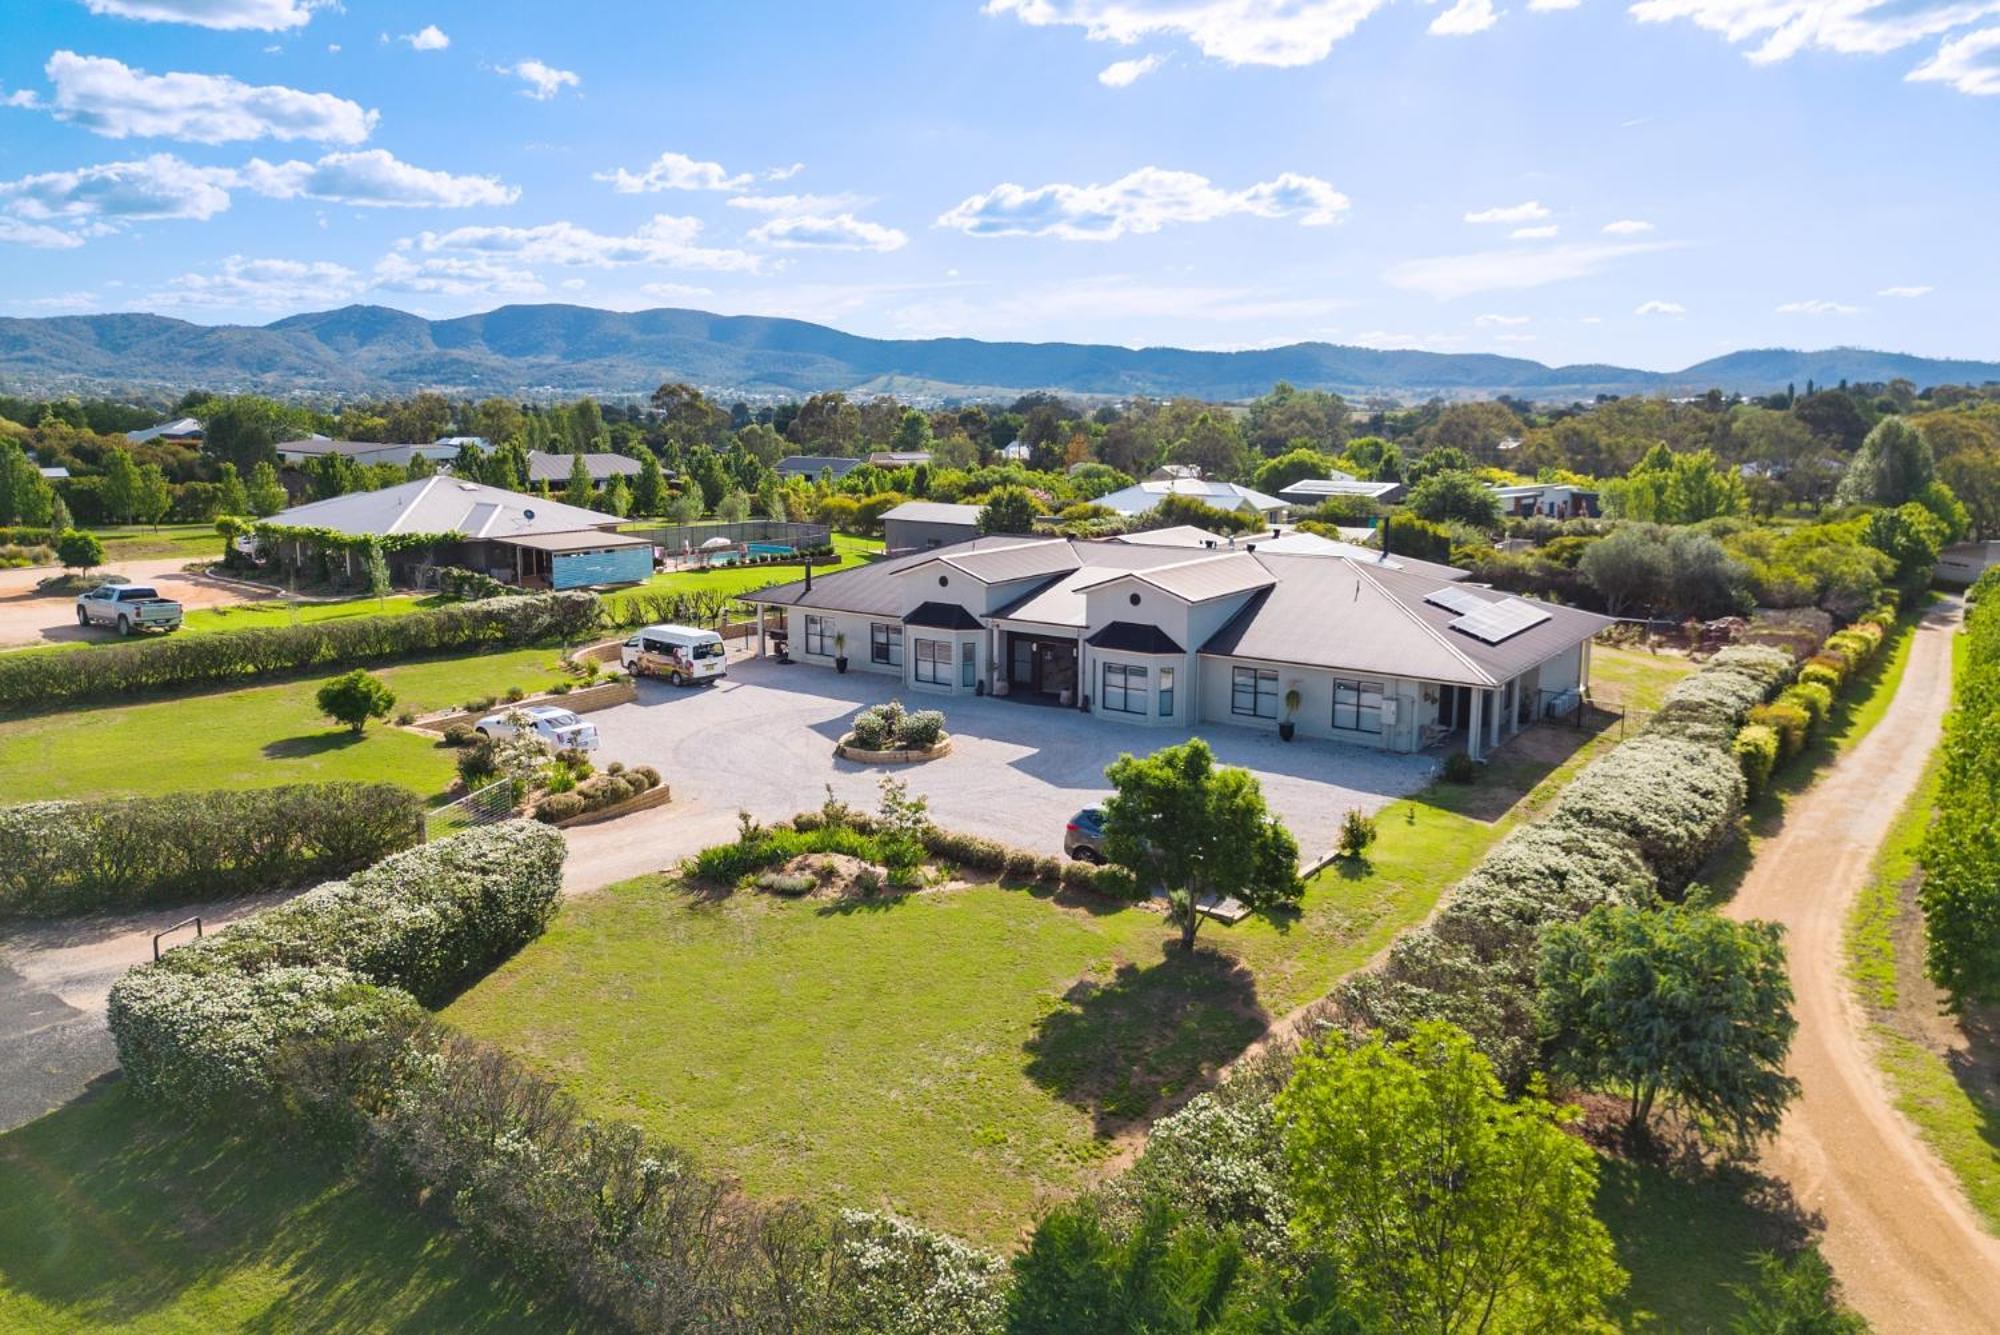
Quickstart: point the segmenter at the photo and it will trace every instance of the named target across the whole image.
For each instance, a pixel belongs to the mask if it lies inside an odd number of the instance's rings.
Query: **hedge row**
[[[2000,572],[1988,571],[1972,588],[1965,628],[1965,661],[1954,687],[1954,706],[1947,720],[1935,817],[1921,847],[1925,875],[1919,898],[1925,917],[1927,973],[1947,994],[1954,1007],[2000,998]]]
[[[145,1096],[199,1113],[272,1107],[278,1093],[273,1061],[290,1043],[304,1038],[357,1040],[420,1015],[420,1006],[441,1004],[544,930],[559,898],[565,844],[560,834],[544,827],[512,821],[396,854],[345,880],[331,882],[127,973],[111,990],[108,1017],[126,1075]]]
[[[29,804],[0,808],[0,916],[19,914],[61,915],[105,908],[137,908],[287,889],[351,872],[422,839],[424,806],[415,793],[394,784],[327,783],[238,791],[177,793],[160,797]]]
[[[578,638],[597,627],[600,606],[594,594],[570,592],[466,602],[397,616],[376,616],[170,637],[61,654],[0,654],[0,713],[125,696],[133,693],[226,683],[257,675],[369,665],[446,652],[527,645]]]

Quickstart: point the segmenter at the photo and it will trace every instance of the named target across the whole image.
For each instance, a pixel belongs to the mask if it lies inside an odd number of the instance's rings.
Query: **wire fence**
[[[714,522],[625,529],[627,535],[643,539],[672,553],[684,550],[699,550],[705,542],[719,537],[737,546],[751,543],[767,543],[799,549],[823,547],[831,542],[831,530],[828,525],[761,519],[737,522]]]
[[[517,801],[514,782],[510,779],[501,779],[426,813],[425,842],[435,841],[466,830],[499,823],[514,817]]]

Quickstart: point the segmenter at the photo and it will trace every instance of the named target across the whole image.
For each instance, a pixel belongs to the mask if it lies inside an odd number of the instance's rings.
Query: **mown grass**
[[[804,579],[806,569],[804,563],[773,563],[748,567],[726,566],[700,570],[660,572],[639,587],[648,592],[708,592],[727,597]],[[816,577],[861,564],[883,551],[883,540],[835,533],[833,540],[837,561],[816,561],[812,567]],[[616,597],[615,591],[606,596]]]
[[[408,1331],[526,1332],[582,1329],[580,1324],[521,1292],[452,1233],[377,1189],[348,1181],[294,1148],[272,1139],[192,1126],[144,1105],[121,1085],[113,1085],[0,1137],[0,1330],[18,1332]]]
[[[181,557],[188,561],[220,560],[223,550],[223,539],[212,522],[202,523],[163,524],[157,527],[142,525],[120,525],[95,527],[90,530],[104,543],[107,562]]]
[[[313,696],[331,672],[268,685],[83,709],[0,722],[0,802],[119,795],[147,795],[191,789],[263,787],[287,783],[354,780],[397,782],[428,796],[442,794],[455,775],[453,755],[425,738],[374,722],[359,739],[320,716]],[[397,695],[396,709],[425,713],[519,686],[530,694],[563,678],[556,650],[539,647],[402,664],[375,670]]]

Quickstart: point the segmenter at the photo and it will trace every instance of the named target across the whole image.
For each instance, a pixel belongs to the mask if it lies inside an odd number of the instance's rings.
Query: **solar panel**
[[[1498,602],[1483,605],[1478,610],[1465,615],[1450,623],[1450,627],[1489,644],[1496,645],[1550,619],[1550,613],[1522,599],[1509,598]]]
[[[1461,615],[1474,613],[1488,604],[1465,588],[1446,586],[1425,595],[1425,602]]]

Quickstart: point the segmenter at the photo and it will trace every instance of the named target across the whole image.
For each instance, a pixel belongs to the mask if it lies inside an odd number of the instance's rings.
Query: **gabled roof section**
[[[1177,655],[1185,652],[1180,645],[1155,625],[1122,621],[1113,621],[1088,637],[1086,642],[1095,648],[1108,651],[1160,655]]]
[[[532,450],[527,452],[529,482],[561,483],[568,480],[573,470],[575,455],[568,453],[554,453]],[[604,481],[615,476],[636,476],[643,470],[640,460],[613,453],[599,452],[582,454],[587,474],[594,481]]]
[[[1191,558],[1143,569],[1115,572],[1079,586],[1082,592],[1126,578],[1138,580],[1190,603],[1197,603],[1252,591],[1274,584],[1274,576],[1248,552],[1205,553]]]
[[[1082,563],[1069,540],[1053,538],[1000,537],[996,535],[994,545],[967,550],[967,543],[933,550],[929,556],[985,584],[997,584],[1058,574],[1078,568]]]
[[[907,501],[881,514],[881,519],[942,524],[976,525],[981,511],[981,506],[922,501]]]
[[[957,603],[933,602],[924,603],[902,618],[904,626],[948,630],[979,630],[984,626],[980,619]]]
[[[469,538],[493,538],[614,528],[620,523],[619,517],[440,474],[376,491],[351,493],[294,507],[271,517],[281,525],[330,528],[347,534],[383,536],[402,533],[460,533]]]

